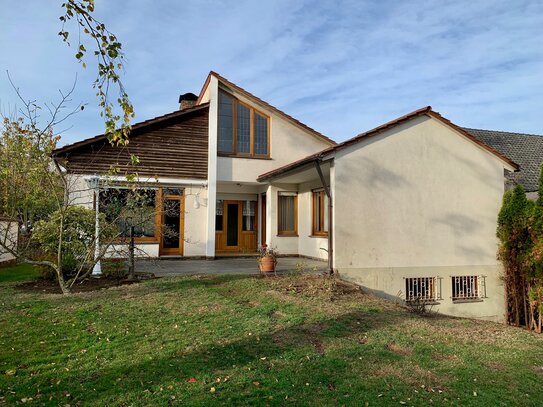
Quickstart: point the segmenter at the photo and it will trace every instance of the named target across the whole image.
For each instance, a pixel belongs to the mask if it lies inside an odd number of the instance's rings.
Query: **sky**
[[[210,70],[214,71],[336,141],[341,141],[417,109],[428,105],[458,125],[477,128],[543,134],[543,0],[405,1],[383,0],[376,1],[242,0],[228,1],[188,0],[180,1],[96,0],[96,15],[121,41],[126,57],[123,81],[136,112],[136,122],[178,110],[178,96],[189,91],[198,94]],[[70,107],[84,102],[87,108],[54,129],[62,135],[61,145],[103,133],[104,128],[92,83],[96,75],[93,59],[88,59],[86,70],[74,59],[75,49],[67,47],[57,34],[60,30],[61,0],[0,0],[0,110],[4,115],[13,114],[21,105],[7,77],[6,70],[26,99],[42,103],[58,100],[59,90],[69,90],[77,74],[77,82]]]

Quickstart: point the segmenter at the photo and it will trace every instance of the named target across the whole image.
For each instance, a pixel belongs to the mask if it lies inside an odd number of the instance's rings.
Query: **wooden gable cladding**
[[[135,125],[129,139],[129,145],[114,147],[104,137],[89,140],[88,143],[64,150],[60,149],[55,156],[71,173],[86,174],[100,174],[107,173],[113,166],[119,169],[121,175],[126,172],[131,173],[137,172],[140,176],[198,179],[207,179],[208,151],[208,108],[195,110],[189,113],[152,122],[143,126]],[[130,165],[131,155],[136,155],[139,159],[139,163],[136,167]]]

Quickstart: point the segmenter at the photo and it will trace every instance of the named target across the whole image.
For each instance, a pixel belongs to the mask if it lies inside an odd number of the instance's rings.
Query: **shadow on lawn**
[[[213,287],[222,285],[237,281],[251,279],[269,278],[271,277],[256,275],[233,274],[229,275],[200,275],[172,277],[162,277],[154,281],[156,284],[160,284],[162,289],[169,291],[176,291],[188,288]]]
[[[306,348],[303,355],[310,355],[313,359],[321,357],[317,363],[319,367],[318,372],[308,372],[307,376],[319,376],[336,386],[344,380],[349,379],[349,375],[341,374],[337,362],[331,363],[332,357],[327,362],[321,358],[326,358],[326,341],[340,338],[353,338],[353,346],[364,346],[360,338],[371,331],[393,323],[400,323],[402,318],[399,312],[387,313],[386,319],[382,314],[354,311],[337,317],[310,323],[304,323],[271,331],[258,337],[247,332],[243,338],[222,345],[218,344],[195,350],[178,349],[171,356],[149,360],[115,369],[105,369],[95,373],[94,377],[86,383],[105,393],[112,388],[97,388],[108,383],[118,383],[129,392],[137,388],[138,392],[157,385],[164,386],[174,383],[178,386],[180,381],[184,384],[191,378],[195,378],[199,384],[207,384],[211,386],[215,378],[232,374],[232,370],[235,365],[237,379],[246,374],[248,366],[258,371],[260,376],[266,376],[271,368],[271,363],[277,363],[280,358],[288,353]],[[293,375],[300,364],[296,361],[285,362],[289,365],[280,373],[287,376],[290,383],[299,379]],[[267,384],[269,389],[281,385],[271,381]],[[251,385],[251,380],[247,378],[247,384]]]

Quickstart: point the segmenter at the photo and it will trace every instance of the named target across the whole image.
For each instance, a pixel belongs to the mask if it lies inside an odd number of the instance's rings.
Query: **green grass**
[[[543,406],[543,337],[519,329],[486,322],[439,317],[418,317],[395,305],[355,292],[338,295],[336,285],[327,279],[215,276],[155,280],[140,284],[69,296],[24,293],[9,285],[0,286],[0,403],[13,404],[22,400],[39,405],[234,405],[387,405]]]
[[[18,265],[0,268],[0,283],[12,282],[30,280],[36,279],[40,274],[35,270],[34,266],[27,264],[20,264]]]

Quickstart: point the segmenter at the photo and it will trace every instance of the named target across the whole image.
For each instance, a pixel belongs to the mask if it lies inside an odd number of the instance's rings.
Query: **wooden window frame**
[[[134,237],[134,243],[160,243],[160,229],[161,225],[162,203],[162,188],[157,188],[155,195],[155,236]],[[117,236],[113,241],[113,243],[120,244],[124,244],[131,239],[127,236]],[[97,195],[93,194],[93,210],[96,210],[96,196]],[[101,190],[100,193],[101,194],[105,192],[105,190]],[[128,188],[117,188],[120,189],[130,189]]]
[[[326,212],[329,208],[325,207],[326,198],[326,192],[321,188],[312,191],[312,236],[321,237],[328,237],[328,231],[324,229],[324,220]],[[320,218],[322,225],[317,225],[317,200],[320,200]]]
[[[284,237],[298,237],[298,192],[292,191],[279,191],[277,194],[277,236]],[[280,214],[280,204],[281,192],[295,193],[294,200],[294,230],[290,231],[284,230],[280,230],[279,226]]]
[[[219,93],[222,93],[232,99],[232,152],[225,152],[217,151],[219,156],[232,157],[263,159],[270,159],[270,126],[271,120],[270,116],[265,114],[261,111],[244,102],[241,101],[233,95],[229,93],[219,89]],[[238,121],[237,117],[238,113],[238,106],[240,104],[249,109],[250,115],[250,153],[242,153],[238,152],[237,137],[238,139],[238,129],[237,127]],[[267,154],[255,154],[254,150],[255,136],[255,112],[267,119]],[[217,111],[218,125],[217,129],[220,129],[220,116]],[[219,135],[218,130],[217,132],[217,138]]]

